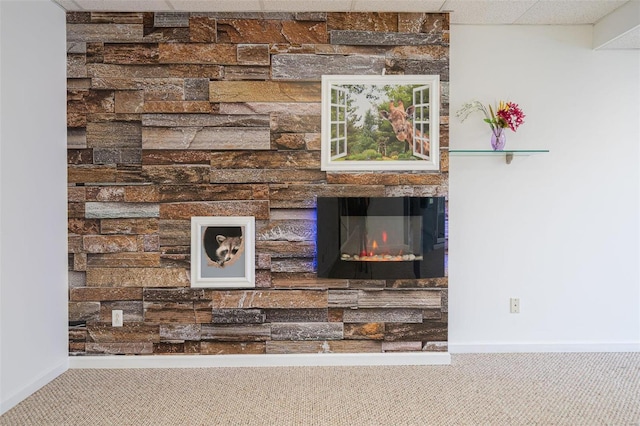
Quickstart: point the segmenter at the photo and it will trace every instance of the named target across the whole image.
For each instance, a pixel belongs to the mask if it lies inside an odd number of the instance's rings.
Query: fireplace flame
[[[369,240],[366,234],[362,237],[359,254],[341,253],[341,260],[346,261],[375,262],[396,262],[422,260],[423,258],[421,255],[412,253],[396,243],[389,243],[389,236],[387,230],[380,230],[379,239]],[[397,240],[397,237],[394,239],[392,234],[392,241]]]
[[[376,252],[377,248],[378,250],[378,245],[376,240],[375,239],[372,243],[371,251],[369,251],[368,255],[371,256],[375,256]]]

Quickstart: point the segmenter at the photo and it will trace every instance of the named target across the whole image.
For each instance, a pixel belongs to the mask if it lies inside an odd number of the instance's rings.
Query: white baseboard
[[[249,355],[162,355],[140,356],[75,356],[69,357],[69,368],[79,369],[84,368],[104,369],[115,368],[199,368],[222,367],[271,367],[294,366],[355,366],[390,365],[448,365],[452,362],[449,352],[412,352],[408,353],[307,354]]]
[[[45,373],[29,384],[4,400],[0,401],[0,416],[28,397],[67,370],[69,366],[68,360],[65,360],[64,362]]]
[[[573,353],[599,352],[640,352],[640,342],[600,342],[596,343],[590,342],[562,343],[457,343],[448,342],[448,347],[449,353],[453,354],[474,353]]]

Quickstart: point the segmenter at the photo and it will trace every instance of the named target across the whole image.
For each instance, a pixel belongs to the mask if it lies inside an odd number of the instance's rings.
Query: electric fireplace
[[[370,279],[396,279],[442,277],[445,272],[445,197],[362,197],[336,198],[320,197],[317,200],[317,235],[318,277],[325,278]]]

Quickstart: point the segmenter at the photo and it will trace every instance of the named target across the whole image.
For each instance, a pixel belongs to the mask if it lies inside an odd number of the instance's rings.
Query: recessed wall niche
[[[448,14],[390,13],[67,13],[68,79],[69,313],[71,354],[281,354],[285,353],[447,351],[447,278],[405,279],[325,279],[316,277],[316,197],[448,196],[448,121],[449,27]],[[321,74],[382,74],[437,74],[440,78],[440,172],[324,172],[320,170]],[[255,216],[255,289],[190,288],[190,219],[195,216]],[[124,310],[124,327],[111,328],[111,310]]]

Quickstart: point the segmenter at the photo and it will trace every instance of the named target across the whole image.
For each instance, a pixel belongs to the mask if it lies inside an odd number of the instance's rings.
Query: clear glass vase
[[[501,127],[497,127],[492,130],[491,142],[491,146],[494,151],[500,151],[504,149],[506,142],[506,134],[504,131],[505,129]]]

